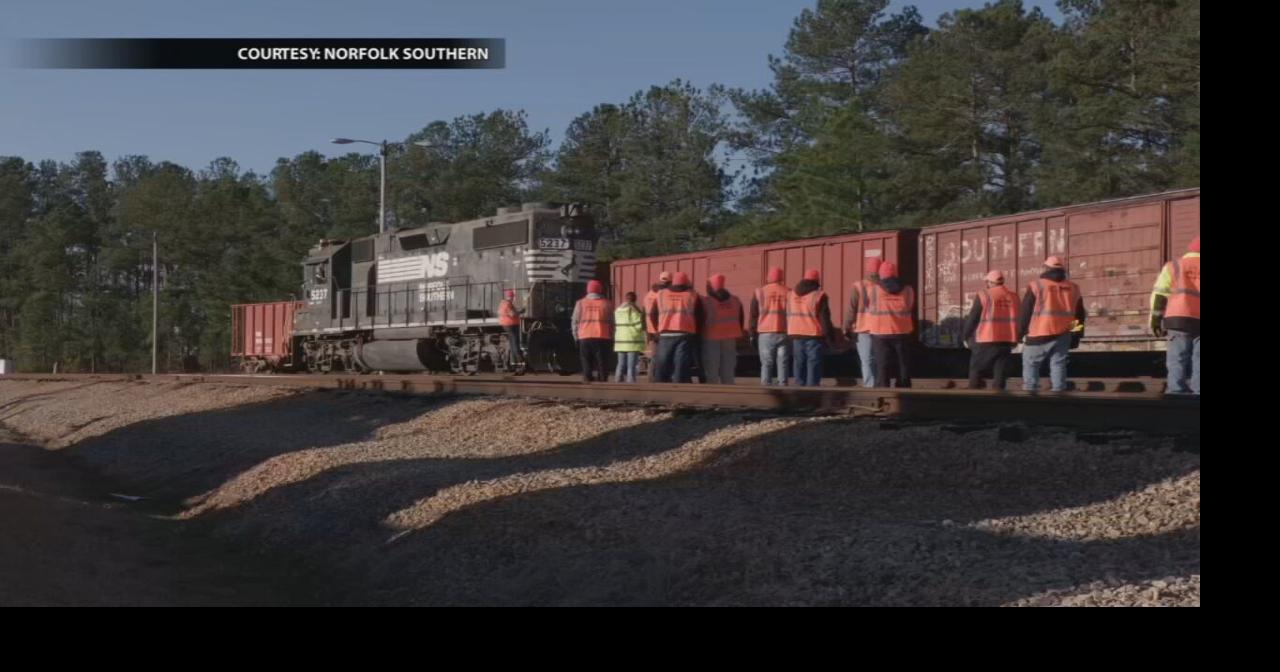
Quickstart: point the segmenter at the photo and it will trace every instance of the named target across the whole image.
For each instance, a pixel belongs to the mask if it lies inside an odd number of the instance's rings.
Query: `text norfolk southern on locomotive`
[[[335,370],[405,372],[430,370],[472,374],[482,367],[510,371],[508,346],[496,313],[505,289],[515,289],[527,354],[518,366],[547,371],[576,370],[576,356],[568,328],[575,299],[581,295],[586,281],[594,278],[597,236],[592,218],[580,204],[556,208],[544,203],[527,203],[519,207],[499,208],[495,216],[457,223],[437,223],[349,240],[321,240],[303,262],[303,299],[294,319],[293,358],[303,356],[307,370],[320,373]]]

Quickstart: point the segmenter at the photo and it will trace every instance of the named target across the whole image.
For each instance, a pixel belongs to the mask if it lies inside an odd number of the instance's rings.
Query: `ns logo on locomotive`
[[[488,366],[498,371],[568,371],[576,368],[576,354],[569,329],[573,305],[595,273],[597,236],[592,218],[583,205],[571,204],[557,208],[543,203],[526,203],[519,207],[499,208],[494,216],[457,223],[437,223],[349,240],[320,240],[303,262],[303,302],[294,318],[295,357],[301,356],[310,372],[357,371],[474,373]],[[526,353],[510,353],[497,312],[505,290],[515,289]]]

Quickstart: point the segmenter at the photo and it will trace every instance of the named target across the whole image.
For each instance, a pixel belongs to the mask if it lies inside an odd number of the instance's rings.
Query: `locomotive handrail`
[[[495,281],[469,282],[466,276],[445,278],[445,288],[439,300],[430,297],[441,290],[420,286],[409,286],[398,288],[379,288],[370,295],[368,287],[343,288],[335,291],[333,325],[341,330],[357,330],[367,325],[372,327],[418,326],[414,319],[418,314],[422,316],[422,325],[438,324],[490,324],[497,320],[497,304],[507,283]],[[531,301],[534,288],[529,286],[516,286],[514,291],[527,297],[526,303]],[[460,309],[462,314],[458,319],[451,319],[450,309]],[[452,297],[452,293],[461,287],[462,291],[461,301]],[[373,311],[369,310],[369,296],[374,300]],[[473,311],[481,313],[481,317],[472,317]],[[396,305],[403,300],[403,306]]]
[[[572,290],[557,283],[537,283],[514,285],[499,281],[471,282],[468,275],[449,277],[424,283],[414,282],[406,286],[390,287],[385,285],[331,289],[330,318],[324,332],[361,331],[372,329],[446,325],[456,327],[497,326],[498,302],[503,298],[503,289],[514,289],[522,300],[517,301],[526,308],[537,305],[558,306],[555,311],[566,310],[573,302]],[[454,315],[459,309],[462,315]]]

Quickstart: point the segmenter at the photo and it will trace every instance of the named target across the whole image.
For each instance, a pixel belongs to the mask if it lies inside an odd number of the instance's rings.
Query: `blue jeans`
[[[1174,394],[1200,394],[1200,336],[1180,331],[1169,330],[1166,356],[1166,362],[1168,374],[1167,393]],[[1191,385],[1188,389],[1188,378]]]
[[[655,383],[673,382],[678,383],[690,383],[694,356],[692,341],[694,337],[688,334],[672,335],[663,334],[659,336],[656,357],[656,371],[654,379]]]
[[[821,386],[822,362],[823,341],[818,338],[800,338],[792,340],[793,352],[793,366],[794,376],[799,386]]]
[[[760,377],[762,386],[775,384],[786,385],[789,374],[790,344],[786,334],[768,333],[760,333],[758,337],[758,350],[761,364]],[[776,366],[777,376],[776,380],[772,377]]]
[[[640,354],[640,352],[616,352],[617,364],[615,372],[615,382],[626,382],[633,383],[637,382],[637,371]]]
[[[875,387],[876,383],[875,370],[875,361],[872,346],[873,340],[872,335],[868,332],[854,334],[856,337],[856,349],[861,368],[862,382],[863,387]]]
[[[1033,391],[1038,389],[1041,367],[1045,359],[1049,359],[1052,391],[1065,391],[1067,387],[1067,368],[1072,335],[1067,332],[1048,342],[1037,344],[1025,344],[1022,355],[1023,376],[1024,390]]]

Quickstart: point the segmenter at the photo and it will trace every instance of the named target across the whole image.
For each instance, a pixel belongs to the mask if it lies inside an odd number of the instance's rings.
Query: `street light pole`
[[[350,144],[357,143],[374,145],[379,148],[380,168],[380,194],[379,217],[379,234],[386,232],[386,161],[388,150],[388,144],[386,140],[379,142],[358,139],[342,138],[335,138],[330,141],[334,144]]]
[[[349,145],[356,142],[367,145],[372,145],[378,148],[378,167],[382,177],[378,189],[378,233],[387,233],[387,141],[377,142],[370,140],[357,140],[350,138],[334,138],[331,142],[336,145]],[[439,149],[445,146],[433,144],[424,140],[415,140],[412,144],[429,149]]]
[[[380,145],[380,171],[381,175],[380,184],[380,201],[379,224],[379,233],[382,234],[386,232],[386,213],[385,209],[386,201],[386,171],[387,149],[387,143],[384,139]]]

